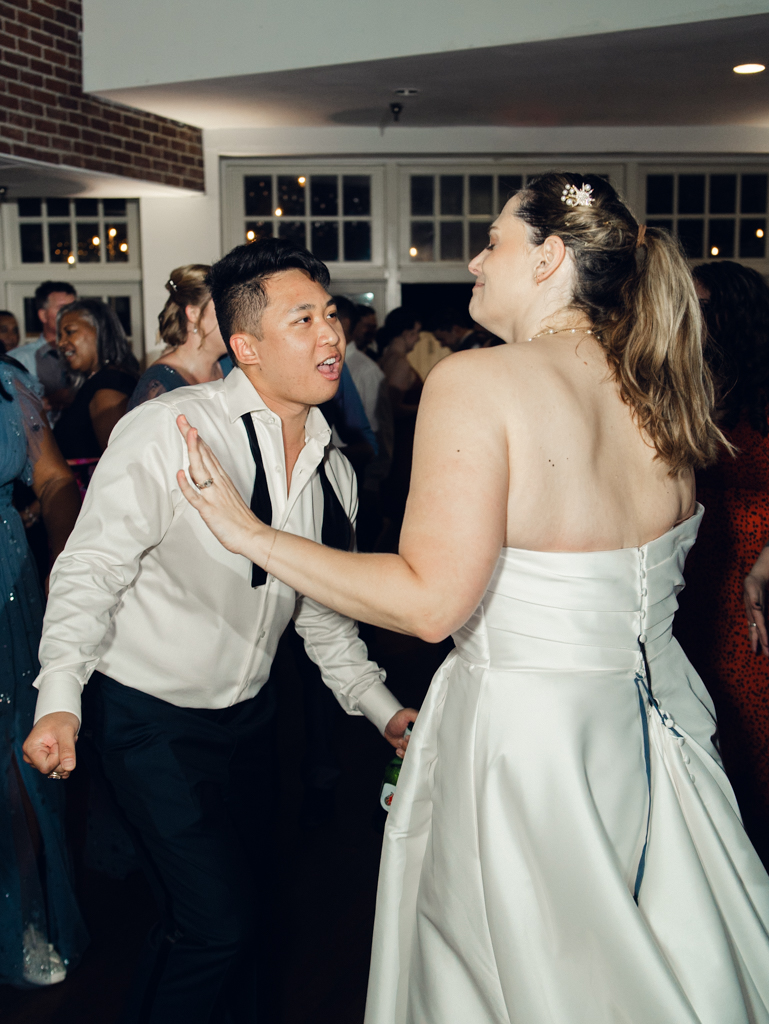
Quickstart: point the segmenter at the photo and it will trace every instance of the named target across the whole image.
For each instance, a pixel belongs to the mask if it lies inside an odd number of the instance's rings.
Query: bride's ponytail
[[[714,390],[711,376],[703,357],[703,322],[691,272],[676,240],[660,228],[641,228],[610,184],[598,176],[550,173],[529,182],[516,212],[529,226],[538,245],[549,235],[559,235],[575,257],[576,277],[573,305],[587,314],[606,353],[624,401],[632,408],[637,422],[673,475],[690,467],[703,467],[715,461],[721,447],[732,448],[713,420]],[[592,186],[592,204],[567,206],[561,199],[571,185],[581,190],[583,183]]]

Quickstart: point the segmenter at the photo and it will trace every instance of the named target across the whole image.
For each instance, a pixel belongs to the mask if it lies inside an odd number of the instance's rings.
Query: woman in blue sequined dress
[[[54,559],[60,551],[77,517],[80,501],[75,479],[52,439],[33,378],[13,359],[0,354],[0,901],[0,983],[19,985],[47,985],[63,980],[68,966],[76,963],[88,939],[74,896],[64,836],[64,783],[46,778],[23,762],[21,745],[32,724],[36,693],[31,685],[39,670],[37,655],[43,616],[43,597],[22,522],[11,502],[13,482],[18,478],[32,487],[40,503]]]

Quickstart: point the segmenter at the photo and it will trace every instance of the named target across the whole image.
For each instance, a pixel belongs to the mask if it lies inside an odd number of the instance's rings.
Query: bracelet
[[[268,567],[272,552],[276,542],[279,531],[274,529],[272,543],[269,550],[263,567],[265,572],[269,572]]]

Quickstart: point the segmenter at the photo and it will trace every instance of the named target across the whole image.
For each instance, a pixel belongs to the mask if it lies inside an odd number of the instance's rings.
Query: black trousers
[[[96,671],[89,686],[95,687],[93,733],[107,779],[131,828],[163,918],[150,934],[123,1017],[124,1024],[271,1024],[275,1019],[274,966],[270,957],[275,876],[271,847],[275,797],[273,727],[275,695],[269,682],[255,698],[224,709],[181,708],[126,686]]]

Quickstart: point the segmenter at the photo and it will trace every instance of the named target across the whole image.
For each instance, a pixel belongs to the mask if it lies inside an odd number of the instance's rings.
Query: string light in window
[[[252,242],[250,241],[254,241],[255,237],[255,233],[253,230],[249,230],[246,234],[247,241]]]
[[[306,184],[306,177],[304,176],[300,176],[297,180],[300,185],[303,186]]]
[[[74,265],[75,263],[75,256],[71,254],[72,255],[69,255],[67,259],[67,263],[70,265]]]
[[[124,241],[119,247],[120,251],[124,253],[128,253],[128,244]]]
[[[764,236],[764,230],[760,228],[756,230],[756,237],[759,238],[763,238]]]
[[[412,246],[409,250],[409,255],[412,257],[416,257],[418,254],[418,250],[417,248]]]
[[[95,247],[100,245],[100,240],[99,236],[93,236],[92,239],[92,243]]]
[[[712,246],[710,250],[710,255],[713,256],[718,256],[719,254],[719,248],[716,246]]]
[[[108,233],[110,238],[114,238],[117,234],[117,229],[113,227],[111,228],[110,228]]]

